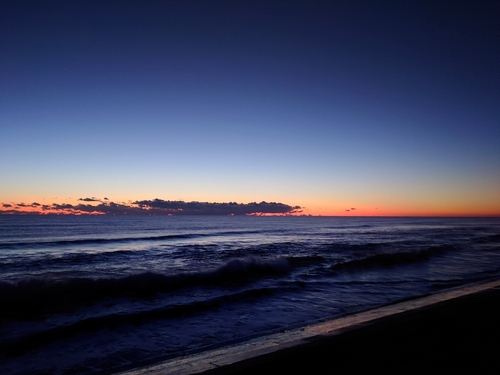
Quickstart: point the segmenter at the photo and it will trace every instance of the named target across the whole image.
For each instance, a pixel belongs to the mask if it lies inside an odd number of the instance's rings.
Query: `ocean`
[[[219,347],[412,298],[432,294],[445,289],[500,276],[500,218],[389,218],[357,217],[109,216],[20,216],[0,215],[0,374],[88,374],[111,373],[183,355]]]

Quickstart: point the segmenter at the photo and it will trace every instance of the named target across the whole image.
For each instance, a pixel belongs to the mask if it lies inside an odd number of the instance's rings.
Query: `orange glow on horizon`
[[[347,210],[322,210],[314,211],[305,209],[301,212],[293,213],[263,213],[259,212],[247,214],[244,216],[279,217],[291,216],[298,217],[302,216],[325,217],[500,217],[500,213],[492,211],[450,211],[428,210],[416,211],[394,210],[381,210],[383,209],[346,211]],[[75,209],[66,209],[62,210],[50,209],[43,210],[31,207],[11,208],[0,207],[0,214],[7,215],[72,215],[76,216],[89,215],[107,215],[104,212],[94,211],[89,212]],[[171,213],[167,216],[177,216]],[[239,216],[232,214],[228,216]],[[147,211],[151,209],[144,209]]]
[[[309,200],[303,207],[295,212],[275,213],[256,212],[247,214],[247,216],[332,216],[341,217],[362,216],[366,217],[373,216],[384,216],[445,217],[500,217],[500,208],[499,204],[488,207],[480,202],[461,203],[455,206],[448,202],[436,204],[421,204],[415,203],[411,204],[373,207],[367,205],[333,203],[319,204],[315,201]],[[54,203],[54,200],[47,199],[23,200],[31,203],[0,202],[0,214],[41,215],[99,215],[114,214],[111,210],[102,213],[102,206],[111,208],[115,205],[121,205],[125,208],[138,211],[139,206],[132,204],[133,200],[123,201],[116,201],[111,198],[90,200],[79,198],[65,199],[63,204]],[[144,205],[140,210],[151,211],[154,216],[155,213],[153,208]],[[124,210],[116,214],[125,214]],[[127,212],[129,216],[135,212]],[[175,212],[169,214],[175,216]],[[98,205],[101,210],[97,209]]]
[[[341,209],[333,210],[319,210],[315,211],[311,210],[304,210],[304,214],[315,216],[322,216],[365,217],[376,216],[385,217],[464,217],[500,217],[500,210],[459,210],[455,209],[447,210],[424,208],[420,210],[399,209],[384,209],[378,208],[376,209],[372,209],[340,210]]]

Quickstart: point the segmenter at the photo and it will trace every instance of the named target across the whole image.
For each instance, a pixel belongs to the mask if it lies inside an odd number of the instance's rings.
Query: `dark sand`
[[[297,340],[291,344],[284,342],[263,354],[259,355],[258,351],[240,361],[239,356],[222,350],[216,354],[224,360],[212,360],[208,358],[185,358],[184,369],[172,363],[153,368],[131,371],[135,374],[203,373],[212,375],[231,374],[359,374],[367,373],[416,374],[500,374],[500,288],[498,281],[492,288],[436,303],[432,302],[424,307],[410,308],[405,307],[403,312],[398,312],[359,324],[355,324],[304,339]],[[229,364],[207,370],[198,364],[204,361],[214,365],[225,362]],[[193,365],[192,371],[186,370],[186,364]],[[227,361],[228,356],[234,360]]]
[[[496,288],[482,292],[384,318],[372,324],[331,337],[314,339],[311,343],[280,351],[217,369],[204,372],[208,374],[256,374],[260,373],[285,374],[356,374],[374,372],[408,374],[453,374],[500,374],[500,289]]]

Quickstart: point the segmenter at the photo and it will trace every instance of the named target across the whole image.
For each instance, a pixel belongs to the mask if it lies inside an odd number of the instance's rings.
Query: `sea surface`
[[[214,348],[411,298],[432,294],[445,289],[500,276],[500,218],[372,218],[350,217],[267,217],[179,216],[175,217],[134,216],[0,216],[0,374],[83,374],[110,373],[182,355]]]

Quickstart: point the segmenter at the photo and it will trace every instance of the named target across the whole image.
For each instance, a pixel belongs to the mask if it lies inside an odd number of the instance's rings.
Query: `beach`
[[[322,323],[316,325],[278,334],[233,347],[224,348],[127,372],[122,375],[163,374],[186,374],[203,373],[215,375],[268,373],[279,374],[353,374],[373,372],[414,374],[445,373],[490,374],[498,373],[500,366],[498,362],[498,338],[500,334],[500,280],[465,286],[431,296],[404,302]]]
[[[307,368],[349,369],[359,366],[396,366],[399,360],[405,365],[412,357],[419,367],[429,362],[429,351],[445,361],[457,357],[455,348],[447,352],[446,335],[435,333],[430,327],[427,336],[384,334],[361,340],[365,328],[379,321],[392,321],[401,314],[496,287],[491,281],[500,279],[500,223],[498,218],[366,218],[181,216],[177,217],[57,217],[0,217],[0,371],[1,375],[64,374],[92,375],[136,371],[188,374],[212,370],[225,371],[261,371],[253,367],[264,361],[263,368],[275,366],[274,372],[303,371]],[[472,317],[484,315],[483,311],[494,311],[492,307],[461,309]],[[381,349],[362,361],[362,347]],[[444,335],[440,346],[433,349],[428,345]],[[457,325],[472,328],[476,322],[472,319]],[[415,330],[433,326],[421,322]],[[400,350],[399,342],[412,341]],[[333,363],[323,365],[323,356]],[[469,337],[480,342],[482,335]],[[295,354],[296,349],[307,354]]]

